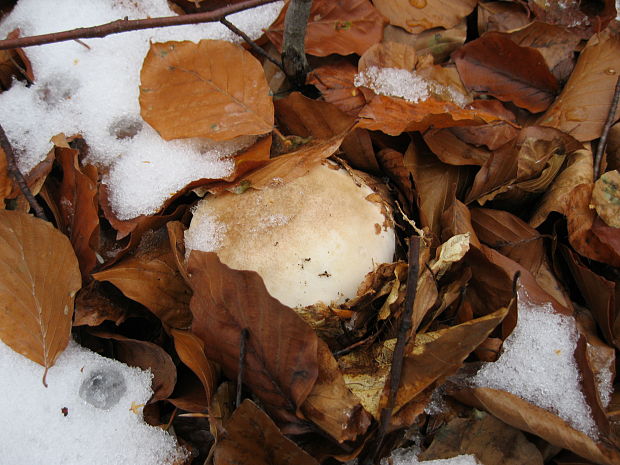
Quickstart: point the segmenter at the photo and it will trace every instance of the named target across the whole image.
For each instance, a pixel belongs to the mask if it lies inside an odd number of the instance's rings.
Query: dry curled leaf
[[[142,117],[167,140],[178,138],[205,137],[215,140],[228,140],[240,135],[263,134],[272,131],[274,120],[273,104],[261,64],[247,51],[241,47],[225,41],[215,40],[202,40],[197,44],[189,41],[179,42],[153,43],[145,59],[141,73],[140,101]]]
[[[204,389],[206,398],[211,399],[215,391],[217,373],[215,367],[211,361],[206,357],[204,344],[202,340],[190,332],[175,329],[171,329],[171,334],[173,338],[176,351],[183,363],[189,367],[200,380]]]
[[[0,305],[2,316],[0,328],[0,339],[14,350],[46,368],[51,367],[69,342],[74,298],[81,285],[80,273],[77,259],[68,239],[49,223],[26,214],[12,211],[0,210]]]

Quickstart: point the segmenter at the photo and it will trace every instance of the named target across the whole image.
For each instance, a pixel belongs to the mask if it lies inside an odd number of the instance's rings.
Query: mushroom
[[[185,235],[186,251],[197,250],[217,252],[221,261],[232,268],[256,271],[262,277],[269,293],[289,307],[304,307],[317,304],[338,305],[356,296],[358,287],[366,275],[380,264],[392,261],[395,249],[395,234],[388,209],[368,185],[337,164],[328,161],[311,168],[307,174],[285,183],[280,179],[274,179],[270,186],[261,190],[249,189],[241,194],[228,193],[203,198],[195,208],[190,226]]]

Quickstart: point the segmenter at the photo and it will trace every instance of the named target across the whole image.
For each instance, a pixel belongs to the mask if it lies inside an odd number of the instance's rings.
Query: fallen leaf
[[[454,51],[464,43],[466,38],[466,21],[462,20],[452,28],[446,29],[440,27],[429,29],[417,34],[412,34],[399,27],[389,25],[385,27],[383,41],[386,42],[397,42],[412,46],[416,51],[418,56],[428,55],[432,55],[434,59],[434,63],[438,64],[446,61]]]
[[[481,166],[485,164],[491,155],[489,150],[471,145],[461,140],[452,130],[453,128],[445,129],[431,129],[425,132],[423,136],[426,143],[434,154],[444,163],[451,165],[476,165]]]
[[[591,149],[587,148],[578,150],[568,155],[566,167],[561,171],[547,190],[538,205],[535,209],[529,222],[531,226],[536,227],[540,226],[551,212],[555,211],[567,216],[569,207],[570,195],[573,189],[580,184],[588,184],[592,182],[593,178],[593,158]]]
[[[592,193],[592,203],[599,217],[609,226],[613,228],[620,228],[620,174],[616,169],[605,173],[594,183],[594,187]]]
[[[596,441],[579,431],[573,429],[557,416],[541,408],[537,407],[514,395],[506,392],[489,388],[475,388],[470,390],[487,411],[502,421],[514,427],[540,437],[554,445],[571,450],[581,456],[600,464],[613,465],[620,461],[620,452],[611,445],[604,441]]]
[[[436,434],[435,438],[429,447],[417,457],[423,462],[428,460],[447,459],[460,455],[474,454],[477,460],[485,465],[543,465],[543,457],[538,449],[522,432],[483,412],[474,412],[470,418],[454,418]]]
[[[246,328],[249,332],[246,347],[244,383],[272,413],[285,421],[296,422],[295,413],[311,392],[318,375],[317,345],[319,340],[313,330],[293,311],[269,295],[260,276],[256,272],[234,270],[221,263],[216,254],[194,251],[190,255],[188,269],[194,293],[190,305],[193,315],[192,332],[203,340],[208,358],[220,364],[228,379],[236,379],[238,369],[241,332]]]
[[[478,13],[477,22],[479,36],[488,31],[493,31],[506,32],[520,28],[530,23],[529,12],[525,5],[514,2],[494,1],[478,4]]]
[[[355,53],[361,55],[371,46],[381,40],[384,22],[384,18],[377,11],[369,0],[343,0],[336,2],[329,0],[313,0],[307,25],[304,45],[306,54],[323,57],[331,54],[348,55]],[[277,19],[265,32],[270,41],[281,51],[283,42],[284,21],[288,6],[285,6]]]
[[[425,30],[437,27],[442,27],[448,29],[457,25],[460,21],[471,13],[478,3],[474,0],[375,0],[375,5],[379,12],[389,19],[390,24],[401,27],[411,33],[419,33]]]
[[[217,372],[215,367],[211,361],[207,358],[203,341],[191,332],[176,329],[172,329],[171,334],[173,338],[176,352],[183,363],[188,366],[201,382],[203,387],[206,398],[210,400],[215,392],[217,377]]]
[[[0,209],[5,209],[5,199],[9,198],[14,189],[14,184],[12,180],[9,175],[7,159],[4,150],[0,147]]]
[[[516,105],[535,113],[543,111],[553,102],[558,86],[557,80],[550,72],[540,52],[530,47],[521,47],[514,43],[506,34],[498,32],[487,32],[482,37],[466,44],[452,55],[463,82],[469,90],[489,94],[503,101],[511,101]]]
[[[323,96],[324,100],[335,105],[342,111],[351,116],[356,116],[359,112],[366,102],[362,93],[358,90],[354,84],[354,78],[357,73],[358,69],[357,65],[343,59],[332,64],[322,66],[315,69],[308,74],[308,83],[316,86]]]
[[[318,365],[318,375],[315,385],[302,405],[301,410],[305,417],[317,425],[339,443],[346,441],[353,441],[366,432],[371,423],[371,418],[358,399],[349,389],[341,372],[338,364],[327,345],[319,338],[317,359]]]
[[[191,323],[191,314],[189,310],[189,304],[191,292],[177,269],[176,261],[170,247],[169,241],[165,230],[161,229],[157,232],[153,232],[143,237],[141,244],[136,253],[132,256],[123,260],[112,267],[94,274],[93,278],[99,281],[109,281],[122,291],[125,296],[142,304],[152,312],[165,324],[174,328],[188,328]]]
[[[90,279],[90,273],[97,264],[97,252],[99,244],[99,210],[97,194],[98,169],[92,165],[80,166],[78,159],[79,151],[71,148],[63,134],[53,138],[56,159],[62,168],[63,175],[60,184],[55,188],[49,187],[61,215],[61,222],[59,228],[69,236],[79,262],[83,281],[85,282]]]
[[[5,50],[0,51],[0,88],[5,91],[12,86],[14,79],[20,79],[32,83],[35,79],[30,61],[21,48]],[[16,28],[7,35],[6,39],[15,39],[20,37],[20,29]]]
[[[214,465],[236,465],[240,464],[249,465],[318,465],[317,461],[305,452],[291,440],[285,437],[268,415],[257,407],[251,400],[246,399],[234,412],[230,418],[225,424],[225,433],[220,437],[215,446],[214,459]]]
[[[177,408],[189,412],[202,413],[208,411],[210,406],[210,398],[206,397],[204,388],[202,383],[190,369],[181,363],[177,368],[177,382],[174,390],[170,397],[165,400],[173,405]],[[175,424],[175,433],[179,433]]]
[[[397,42],[392,42],[388,41],[375,44],[366,51],[360,58],[357,69],[361,72],[373,66],[380,68],[392,68],[403,69],[409,71],[414,71],[417,63],[416,51],[413,46]]]
[[[108,339],[112,341],[114,347],[113,352],[116,359],[130,366],[138,367],[144,370],[148,370],[152,373],[151,387],[153,391],[153,395],[149,402],[150,403],[167,398],[172,394],[177,380],[177,375],[176,368],[172,359],[168,353],[161,347],[151,342],[133,339],[114,333],[92,330],[91,334],[99,338]]]
[[[589,141],[600,137],[610,109],[615,86],[620,68],[620,36],[607,29],[597,34],[593,35],[581,53],[569,80],[558,97],[542,116],[538,119],[538,124],[556,128],[570,135],[580,141]],[[620,108],[616,113],[614,121],[620,116]]]
[[[96,281],[92,281],[87,287],[83,287],[76,295],[74,316],[73,321],[73,326],[98,326],[105,321],[113,321],[117,326],[124,322],[129,315],[131,315],[131,311],[115,302],[100,289],[100,284]]]
[[[507,309],[503,308],[486,316],[455,326],[429,333],[418,334],[415,339],[414,346],[408,348],[408,352],[404,359],[400,385],[397,392],[395,406],[396,411],[412,400],[429,386],[439,379],[443,379],[455,373],[460,367],[467,356],[476,349],[501,322],[508,313]],[[382,397],[381,405],[386,406],[388,386],[386,385]]]
[[[58,356],[67,346],[70,336],[74,296],[81,286],[79,266],[69,240],[49,223],[26,214],[0,209],[0,264],[2,271],[0,281],[0,297],[3,323],[0,327],[0,339],[15,351],[48,369],[54,364]]]
[[[206,137],[217,141],[228,140],[240,135],[261,134],[271,132],[274,122],[273,104],[260,62],[242,47],[221,40],[202,40],[197,44],[189,41],[181,42],[152,43],[143,65],[141,73],[140,102],[142,116],[165,140],[193,137]]]
[[[535,17],[540,21],[547,23],[560,25],[565,27],[573,34],[580,38],[589,38],[592,34],[605,28],[608,24],[616,15],[615,5],[613,1],[607,0],[598,3],[582,2],[578,0],[568,0],[562,3],[536,1],[528,5]]]
[[[442,225],[441,239],[445,241],[454,236],[460,234],[469,234],[469,240],[471,245],[477,248],[480,248],[480,243],[471,221],[470,209],[456,198],[453,203],[446,209],[444,211],[441,218],[441,227]]]

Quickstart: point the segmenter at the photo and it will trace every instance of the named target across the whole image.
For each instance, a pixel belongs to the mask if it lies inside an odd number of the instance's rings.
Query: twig
[[[30,190],[24,177],[17,165],[12,147],[1,124],[0,126],[0,144],[6,156],[8,172],[11,177],[17,184],[21,191],[28,201],[36,216],[41,219],[48,221],[48,220],[42,208]]]
[[[93,27],[81,28],[53,33],[12,39],[0,40],[0,50],[26,47],[87,38],[101,38],[111,34],[154,28],[203,23],[219,21],[228,15],[265,4],[272,3],[277,0],[248,0],[212,11],[176,16],[131,20],[125,19],[119,20]]]
[[[306,76],[310,68],[305,53],[305,47],[304,43],[306,32],[307,24],[312,4],[312,0],[291,0],[288,7],[285,17],[282,58],[283,69],[288,78],[296,87],[300,87],[304,85],[306,80]]]
[[[419,265],[420,236],[410,236],[408,260],[407,288],[404,311],[393,354],[390,372],[390,385],[388,399],[386,407],[382,409],[379,428],[373,452],[370,456],[371,460],[375,463],[390,423],[401,378],[406,345],[409,341],[409,333],[412,327],[412,316],[418,283]]]
[[[602,173],[600,172],[601,168],[602,157],[607,141],[609,131],[614,121],[617,108],[620,97],[620,75],[617,80],[613,97],[605,125],[604,126],[594,159],[594,180],[598,179]]]
[[[225,18],[220,19],[220,23],[225,26],[234,33],[240,36],[250,47],[253,51],[262,56],[274,64],[284,72],[284,69],[282,63],[271,56],[261,47],[256,44],[250,37]]]
[[[247,340],[249,336],[249,330],[245,327],[241,332],[240,347],[237,382],[236,401],[235,405],[238,409],[241,403],[242,392],[243,382],[243,377],[245,365],[246,345]]]

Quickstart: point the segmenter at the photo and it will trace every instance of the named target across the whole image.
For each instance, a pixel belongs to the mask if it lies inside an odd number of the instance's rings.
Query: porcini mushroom
[[[333,162],[325,162],[314,167],[305,175],[286,182],[275,179],[271,186],[261,190],[248,189],[241,194],[226,193],[222,195],[204,197],[195,208],[191,224],[185,235],[186,250],[215,251],[222,262],[235,269],[254,270],[262,277],[270,294],[289,307],[304,307],[320,303],[336,305],[356,296],[358,287],[366,275],[380,264],[392,261],[395,249],[395,235],[390,214],[370,187]]]

